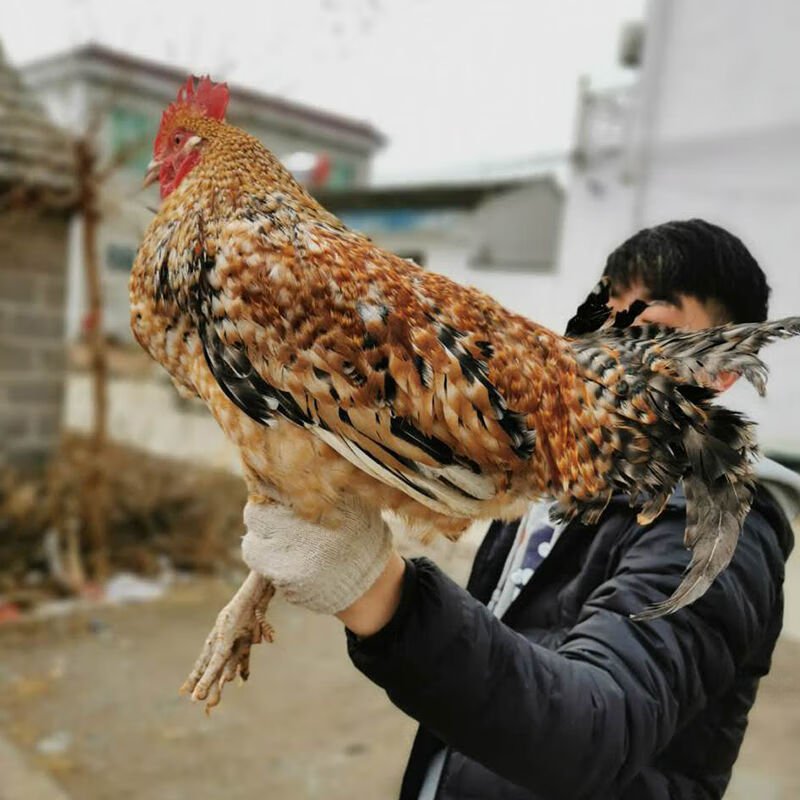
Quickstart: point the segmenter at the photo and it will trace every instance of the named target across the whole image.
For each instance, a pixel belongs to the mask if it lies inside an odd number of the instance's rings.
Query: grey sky
[[[589,73],[595,83],[610,84],[630,79],[615,63],[621,23],[642,16],[643,0],[501,0],[494,2],[447,0],[301,0],[282,1],[208,0],[138,0],[128,3],[93,0],[5,0],[0,35],[10,60],[20,63],[91,40],[270,92],[370,121],[391,139],[376,161],[376,178],[386,180],[480,171],[481,165],[522,161],[536,155],[564,152],[571,143],[578,76]]]

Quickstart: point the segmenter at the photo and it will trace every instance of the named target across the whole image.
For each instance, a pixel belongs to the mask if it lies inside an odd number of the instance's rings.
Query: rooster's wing
[[[531,400],[523,413],[510,407],[503,391],[514,379],[530,393],[546,394],[547,377],[532,351],[522,363],[513,348],[496,359],[498,328],[520,346],[532,347],[513,327],[526,326],[526,340],[536,333],[527,321],[509,314],[478,290],[465,289],[375,247],[369,239],[321,221],[270,226],[260,219],[230,224],[218,241],[215,255],[205,260],[198,293],[198,327],[209,368],[228,398],[253,419],[270,426],[280,416],[305,427],[361,469],[437,512],[467,517],[504,488],[504,475],[532,457],[536,433],[530,422]],[[544,353],[556,337],[542,328],[537,347]]]

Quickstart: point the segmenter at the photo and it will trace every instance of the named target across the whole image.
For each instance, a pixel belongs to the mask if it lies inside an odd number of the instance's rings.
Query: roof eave
[[[135,56],[93,43],[89,43],[80,47],[35,60],[23,66],[22,72],[29,76],[46,71],[62,76],[71,69],[77,70],[88,61],[119,68],[173,82],[176,86],[184,82],[189,70]],[[231,99],[248,103],[267,111],[277,112],[287,117],[360,138],[377,150],[388,142],[386,137],[369,123],[314,108],[235,84],[230,84]]]

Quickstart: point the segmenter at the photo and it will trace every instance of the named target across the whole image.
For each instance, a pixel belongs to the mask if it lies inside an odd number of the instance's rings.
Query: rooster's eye
[[[181,142],[181,136],[180,134],[176,134],[174,138],[174,143],[176,146],[180,144]]]

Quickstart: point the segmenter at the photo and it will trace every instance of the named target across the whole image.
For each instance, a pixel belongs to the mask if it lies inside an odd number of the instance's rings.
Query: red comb
[[[195,77],[190,75],[185,85],[178,90],[176,100],[167,107],[162,116],[158,134],[154,144],[154,151],[158,149],[162,135],[173,115],[180,111],[194,111],[200,114],[220,121],[224,118],[229,99],[229,91],[227,83],[213,84],[209,76],[199,78],[195,87]]]
[[[229,99],[229,91],[226,83],[213,84],[208,75],[199,79],[195,89],[194,76],[190,76],[187,80],[186,84],[179,89],[174,106],[183,106],[198,110],[208,116],[221,121],[224,117]]]

